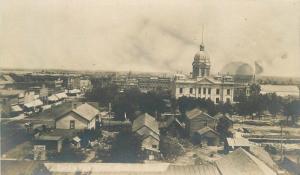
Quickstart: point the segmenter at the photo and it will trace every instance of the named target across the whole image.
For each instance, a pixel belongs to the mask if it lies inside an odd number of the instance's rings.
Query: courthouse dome
[[[210,57],[206,51],[204,50],[204,46],[202,43],[200,46],[200,50],[196,53],[194,57],[194,61],[200,63],[200,64],[203,63],[207,65],[210,65]]]

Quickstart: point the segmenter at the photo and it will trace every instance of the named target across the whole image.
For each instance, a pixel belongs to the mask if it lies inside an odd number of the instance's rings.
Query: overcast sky
[[[191,72],[194,55],[198,50],[201,39],[202,24],[204,27],[204,38],[205,48],[211,58],[213,72],[218,72],[227,63],[231,61],[243,61],[251,64],[257,60],[264,68],[263,75],[300,76],[300,0],[181,0],[93,0],[0,0],[0,67],[13,68],[51,68],[101,70],[166,71],[177,72],[175,71]]]

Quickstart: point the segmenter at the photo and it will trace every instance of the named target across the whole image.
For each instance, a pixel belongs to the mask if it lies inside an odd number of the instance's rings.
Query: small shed
[[[80,148],[81,146],[80,141],[81,143],[81,139],[77,136],[73,138],[71,142],[74,147],[76,148]]]
[[[61,152],[63,141],[63,137],[61,136],[57,136],[43,135],[39,135],[34,138],[34,145],[44,145],[46,146],[46,150],[48,151]]]
[[[193,139],[194,143],[201,144],[201,145],[214,146],[218,146],[220,143],[220,137],[219,133],[215,131],[209,127],[205,127],[199,130],[194,134]]]

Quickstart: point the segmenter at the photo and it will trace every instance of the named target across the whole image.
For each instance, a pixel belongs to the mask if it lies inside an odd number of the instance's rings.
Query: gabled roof
[[[198,108],[195,108],[191,110],[186,112],[186,116],[188,119],[192,119],[198,117],[204,117],[214,119],[214,118],[209,115]]]
[[[59,100],[57,96],[56,95],[52,95],[48,97],[48,100],[51,101],[58,101]]]
[[[270,168],[274,169],[278,168],[277,164],[275,163],[268,152],[264,150],[265,149],[259,146],[251,146],[249,152],[262,161],[267,164]]]
[[[59,99],[63,99],[69,97],[65,94],[67,93],[62,92],[54,95]]]
[[[72,110],[74,112],[79,115],[85,119],[87,119],[89,121],[91,120],[99,114],[99,110],[94,107],[91,105],[87,103],[86,103],[79,105],[79,106]]]
[[[216,161],[216,164],[222,174],[223,175],[231,175],[235,174],[242,175],[276,175],[276,172],[269,168],[265,163],[241,148],[240,148],[220,159]]]
[[[35,100],[25,104],[23,105],[28,108],[42,106],[43,104],[43,102],[42,101],[38,99],[39,100]]]
[[[154,132],[159,135],[159,129],[158,122],[155,120],[156,119],[147,113],[144,113],[140,115],[133,121],[132,131],[135,132],[144,126],[148,127],[150,129]]]
[[[201,135],[202,135],[208,132],[212,132],[217,135],[218,135],[220,134],[209,127],[207,126],[197,131],[198,134]]]

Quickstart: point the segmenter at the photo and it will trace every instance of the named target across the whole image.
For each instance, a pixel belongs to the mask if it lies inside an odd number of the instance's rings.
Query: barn
[[[191,137],[197,132],[201,129],[207,127],[207,126],[214,129],[217,123],[217,120],[211,116],[197,108],[195,108],[191,110],[186,112],[185,115],[186,130],[189,136]]]

